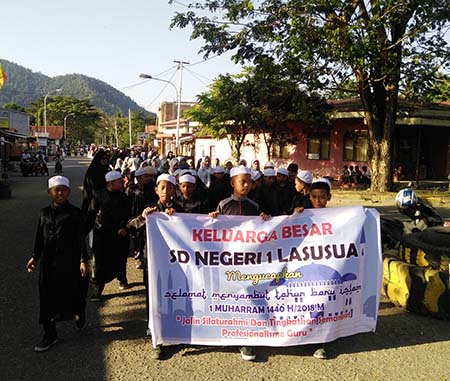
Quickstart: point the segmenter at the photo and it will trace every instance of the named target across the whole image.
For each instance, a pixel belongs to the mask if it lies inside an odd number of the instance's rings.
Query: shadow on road
[[[416,346],[419,345],[450,341],[450,328],[448,322],[414,314],[398,309],[389,302],[381,301],[380,306],[380,312],[376,332],[359,334],[344,338],[338,339],[326,345],[328,356],[331,360],[342,354],[350,354]],[[235,356],[239,356],[239,347],[229,346],[223,347],[217,346],[181,345],[166,345],[164,349],[164,360],[169,360],[179,352],[185,357],[198,356],[209,353],[228,353]],[[318,345],[305,345],[301,346],[281,347],[254,347],[257,355],[257,362],[267,362],[272,356],[292,356],[311,357]]]

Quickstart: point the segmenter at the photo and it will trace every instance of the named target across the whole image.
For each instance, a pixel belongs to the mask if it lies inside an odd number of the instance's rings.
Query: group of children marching
[[[92,230],[93,266],[91,280],[93,287],[91,301],[101,301],[104,285],[117,277],[121,290],[129,287],[126,275],[126,265],[130,244],[140,267],[144,269],[144,281],[147,286],[147,275],[145,263],[145,223],[147,215],[156,211],[168,213],[195,213],[206,214],[215,219],[219,214],[260,216],[264,221],[275,215],[283,215],[302,212],[306,208],[324,208],[331,197],[331,183],[325,178],[314,179],[309,171],[298,171],[295,165],[275,170],[274,165],[269,161],[261,172],[255,160],[250,168],[243,165],[232,168],[227,174],[223,167],[213,167],[209,174],[209,188],[197,176],[194,170],[175,170],[173,174],[159,173],[151,164],[137,169],[124,192],[124,179],[120,171],[109,171],[104,174],[105,188],[92,192],[89,206],[84,205],[83,211],[69,203],[70,187],[69,180],[62,176],[51,177],[48,182],[48,191],[51,201],[50,206],[41,209],[33,254],[26,267],[31,273],[39,261],[40,321],[44,329],[44,336],[41,342],[34,347],[37,352],[46,351],[57,342],[56,321],[74,319],[78,328],[85,326],[85,303],[88,287],[88,255],[87,234]],[[240,347],[242,359],[250,361],[256,358],[252,347]],[[320,346],[314,353],[314,358],[327,358],[324,346]],[[162,348],[158,347],[152,354],[158,359],[162,357]]]

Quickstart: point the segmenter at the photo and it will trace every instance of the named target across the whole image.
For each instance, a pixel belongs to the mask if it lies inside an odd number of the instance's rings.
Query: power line
[[[147,106],[146,104],[146,108],[148,108],[157,100],[167,87],[168,86],[170,81],[172,80],[175,75],[177,71],[175,71],[169,79],[168,82],[166,82],[162,89],[158,94],[157,96],[153,98],[153,99]]]
[[[210,84],[208,84],[202,80],[198,74],[192,71],[187,68],[185,68],[186,70],[187,71],[195,78],[203,84],[203,85],[207,86]]]
[[[134,84],[119,88],[118,90],[123,91],[121,90],[125,90],[139,86],[145,83],[145,81],[141,81],[137,83],[134,83]]]
[[[186,70],[188,70],[192,73],[195,74],[200,77],[203,78],[203,79],[208,81],[210,82],[214,79],[205,76],[192,70],[188,69]]]
[[[154,77],[159,77],[165,74],[171,70],[179,67],[177,66],[179,65],[175,65],[158,74],[154,75]]]
[[[172,3],[180,5],[187,8],[191,8],[191,6],[176,0],[172,0]]]
[[[120,91],[125,90],[139,86],[147,82],[145,81],[141,81],[137,83],[136,83],[123,87],[119,88]],[[171,70],[172,70],[178,67],[176,65],[169,68],[158,74],[154,75],[154,77],[158,77],[162,76]]]
[[[219,57],[219,55],[217,54],[212,56],[197,62],[193,63],[189,65],[191,67],[199,64],[204,63],[215,58]]]

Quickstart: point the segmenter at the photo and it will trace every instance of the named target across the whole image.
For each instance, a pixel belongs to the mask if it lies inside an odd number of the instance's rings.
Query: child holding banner
[[[238,167],[232,168],[230,172],[231,184],[233,191],[232,196],[223,200],[219,203],[216,211],[209,213],[209,217],[216,218],[219,214],[228,215],[259,215],[265,221],[271,217],[262,212],[260,213],[259,207],[257,203],[247,197],[252,187],[252,181],[250,169],[242,165]],[[248,361],[253,361],[256,357],[252,347],[241,347],[240,352],[243,360]]]
[[[146,166],[136,170],[135,174],[136,184],[130,184],[126,192],[130,200],[131,208],[131,218],[135,218],[141,214],[143,210],[148,204],[157,202],[158,198],[155,192],[155,183],[156,169],[150,166]],[[143,262],[145,242],[145,228],[135,229],[131,232],[130,237],[132,241],[132,250],[134,258],[137,260],[137,269],[143,269]]]
[[[328,202],[331,198],[331,184],[329,180],[325,178],[319,178],[312,182],[310,189],[310,201],[313,208],[325,208]],[[325,347],[325,344],[321,344],[315,351],[312,356],[319,359],[327,359],[327,355]],[[304,209],[296,209],[296,212],[302,212]]]
[[[174,176],[166,174],[161,174],[157,179],[155,190],[156,193],[159,198],[157,203],[152,204],[145,208],[140,216],[130,220],[127,224],[128,229],[129,228],[139,229],[146,225],[146,216],[155,212],[164,212],[170,215],[181,211],[180,207],[172,201],[175,195],[176,180]],[[144,283],[146,290],[145,294],[146,298],[146,305],[147,317],[149,316],[148,273],[146,254],[144,254],[144,260],[143,273]],[[163,357],[162,346],[160,345],[153,349],[152,356],[155,359],[160,359]],[[144,253],[147,253],[147,249],[145,246]],[[151,333],[147,331],[149,335]]]
[[[46,351],[57,342],[56,321],[75,319],[77,328],[81,329],[85,324],[85,302],[88,286],[87,252],[83,226],[81,210],[69,203],[70,187],[69,179],[62,176],[54,176],[48,180],[48,193],[51,199],[51,204],[41,210],[36,235],[33,254],[26,266],[29,273],[34,271],[38,261],[40,261],[39,276],[40,314],[39,320],[44,329],[44,336],[41,342],[34,347],[35,352]]]

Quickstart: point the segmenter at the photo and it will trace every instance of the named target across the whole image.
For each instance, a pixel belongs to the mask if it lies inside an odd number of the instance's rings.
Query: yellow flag
[[[0,62],[0,88],[2,88],[7,79],[7,77],[3,70],[2,64]]]

